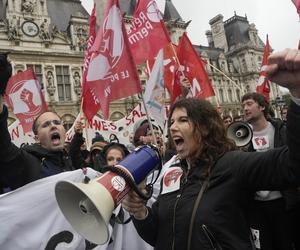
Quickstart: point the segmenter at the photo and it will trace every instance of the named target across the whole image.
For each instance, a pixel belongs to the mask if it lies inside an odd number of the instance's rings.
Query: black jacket
[[[10,137],[7,126],[8,109],[4,106],[3,112],[0,115],[0,183],[0,187],[8,187],[11,189],[15,189],[38,179],[69,170],[73,170],[71,163],[67,155],[63,152],[51,152],[37,144],[35,144],[19,148],[12,143]]]
[[[71,158],[73,166],[77,169],[89,167],[92,167],[87,163],[86,163],[82,155],[80,148],[83,143],[84,143],[84,139],[82,135],[82,133],[75,133],[70,144],[70,147],[69,154]]]
[[[69,154],[73,165],[76,169],[83,168],[92,168],[97,171],[101,172],[103,167],[106,165],[106,161],[104,155],[102,151],[98,153],[95,157],[96,157],[95,162],[92,161],[92,157],[90,157],[90,161],[86,162],[84,158],[80,149],[80,146],[84,143],[84,139],[82,133],[75,133],[70,145],[70,149]],[[92,154],[92,152],[89,153]]]
[[[300,182],[300,156],[298,152],[300,145],[300,108],[293,103],[289,112],[288,128],[287,132],[289,149],[285,147],[270,150],[266,152],[250,152],[234,151],[224,154],[215,165],[210,178],[209,185],[204,194],[198,208],[194,224],[191,249],[194,250],[199,249],[203,250],[216,249],[218,245],[227,250],[248,250],[253,249],[250,240],[249,225],[247,221],[247,208],[253,197],[255,191],[262,190],[279,190],[291,186],[297,186]],[[203,181],[203,173],[204,162],[198,162],[196,166],[192,167],[186,178],[182,176],[179,190],[160,195],[157,201],[149,210],[149,214],[145,220],[133,220],[138,232],[144,240],[154,246],[156,250],[185,250],[187,245],[188,230],[192,211],[195,200]]]

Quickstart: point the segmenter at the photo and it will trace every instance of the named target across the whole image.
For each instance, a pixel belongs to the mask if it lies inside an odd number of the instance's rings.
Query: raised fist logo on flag
[[[24,133],[30,132],[34,119],[39,115],[47,110],[47,106],[43,96],[41,92],[41,89],[39,84],[32,69],[30,68],[23,72],[18,73],[10,78],[8,85],[6,89],[6,94],[5,98],[8,105],[12,108],[14,113],[20,121],[23,128]]]

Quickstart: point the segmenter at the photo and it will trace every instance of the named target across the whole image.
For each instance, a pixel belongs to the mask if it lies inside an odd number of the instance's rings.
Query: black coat
[[[15,189],[38,179],[69,170],[73,170],[70,159],[68,157],[65,153],[61,151],[51,152],[37,144],[30,145],[19,148],[12,143],[10,137],[7,126],[8,109],[4,106],[4,110],[0,115],[0,187],[8,187],[11,189]]]
[[[92,157],[90,157],[90,161],[86,162],[84,158],[80,149],[80,146],[84,143],[84,139],[82,133],[75,133],[70,145],[70,149],[69,154],[73,165],[76,169],[85,168],[92,168],[100,172],[105,165],[106,167],[106,160],[104,155],[102,151],[98,153],[96,157],[95,162],[92,161]]]
[[[287,135],[289,150],[286,146],[264,152],[248,152],[234,151],[224,154],[215,165],[210,178],[209,185],[204,194],[198,208],[194,224],[191,249],[194,250],[198,249],[205,250],[218,248],[216,242],[224,249],[233,250],[252,250],[249,225],[247,221],[247,207],[253,198],[254,192],[260,190],[280,190],[290,186],[296,186],[300,184],[300,156],[298,152],[300,145],[300,107],[292,103],[289,115]],[[154,246],[156,250],[186,250],[187,240],[191,215],[195,200],[203,181],[204,162],[198,162],[197,166],[191,167],[186,179],[182,175],[180,189],[176,191],[160,195],[149,211],[149,214],[145,220],[133,220],[138,232],[144,240]]]

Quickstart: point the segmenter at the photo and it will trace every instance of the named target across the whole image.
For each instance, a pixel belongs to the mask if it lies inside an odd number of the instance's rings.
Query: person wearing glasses
[[[0,187],[5,188],[8,190],[13,190],[38,179],[57,174],[66,171],[74,169],[67,155],[64,150],[64,144],[66,135],[66,131],[60,118],[55,112],[46,112],[37,117],[34,122],[32,128],[35,137],[36,143],[32,145],[27,145],[21,148],[19,148],[12,143],[11,140],[7,125],[8,111],[7,107],[3,103],[3,98],[0,94],[0,166],[1,171],[0,180]]]

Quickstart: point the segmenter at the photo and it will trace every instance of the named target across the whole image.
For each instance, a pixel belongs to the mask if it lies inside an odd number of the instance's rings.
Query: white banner
[[[86,139],[86,142],[89,150],[92,140],[95,136],[96,132],[100,133],[106,141],[110,142],[110,137],[113,133],[120,143],[127,145],[131,143],[129,139],[133,132],[134,126],[138,121],[147,119],[144,107],[140,102],[131,112],[130,114],[123,118],[115,122],[102,119],[97,116],[94,117],[90,123],[87,123],[87,129],[84,128],[83,135]],[[22,127],[17,119],[13,124],[10,125],[8,129],[13,143],[19,147],[25,144],[30,144],[34,143],[34,136],[33,132],[28,133],[24,134]],[[69,142],[71,141],[75,133],[74,128],[76,122],[81,121],[84,125],[84,117],[79,115],[78,115],[72,127],[67,133],[66,141]],[[154,122],[155,126],[159,123]]]
[[[55,198],[54,189],[56,183],[61,180],[67,180],[77,182],[82,182],[84,178],[83,170],[76,170],[56,175],[30,183],[23,187],[9,193],[0,196],[0,219],[1,223],[0,232],[0,249],[7,250],[61,250],[65,249],[80,250],[102,250],[106,249],[111,250],[149,250],[153,248],[142,240],[137,234],[132,222],[125,225],[115,224],[112,238],[112,242],[101,246],[92,245],[84,240],[81,236],[77,234],[66,220],[59,209]],[[100,175],[92,169],[87,169],[87,175],[92,179]],[[129,215],[125,212],[126,219]],[[110,225],[110,232],[113,230]]]
[[[118,139],[120,143],[124,144],[125,146],[130,143],[129,138],[133,131],[134,125],[137,121],[147,119],[145,111],[143,106],[140,102],[132,111],[129,115],[115,122],[102,119],[95,115],[91,122],[87,122],[87,129],[84,125],[83,134],[83,137],[85,137],[88,148],[90,148],[92,140],[95,136],[96,131],[103,136],[106,141],[110,142],[110,136],[114,135],[113,137]],[[74,128],[77,121],[80,121],[85,124],[83,116],[78,115],[72,127],[67,133],[66,141],[71,141],[75,133]]]

